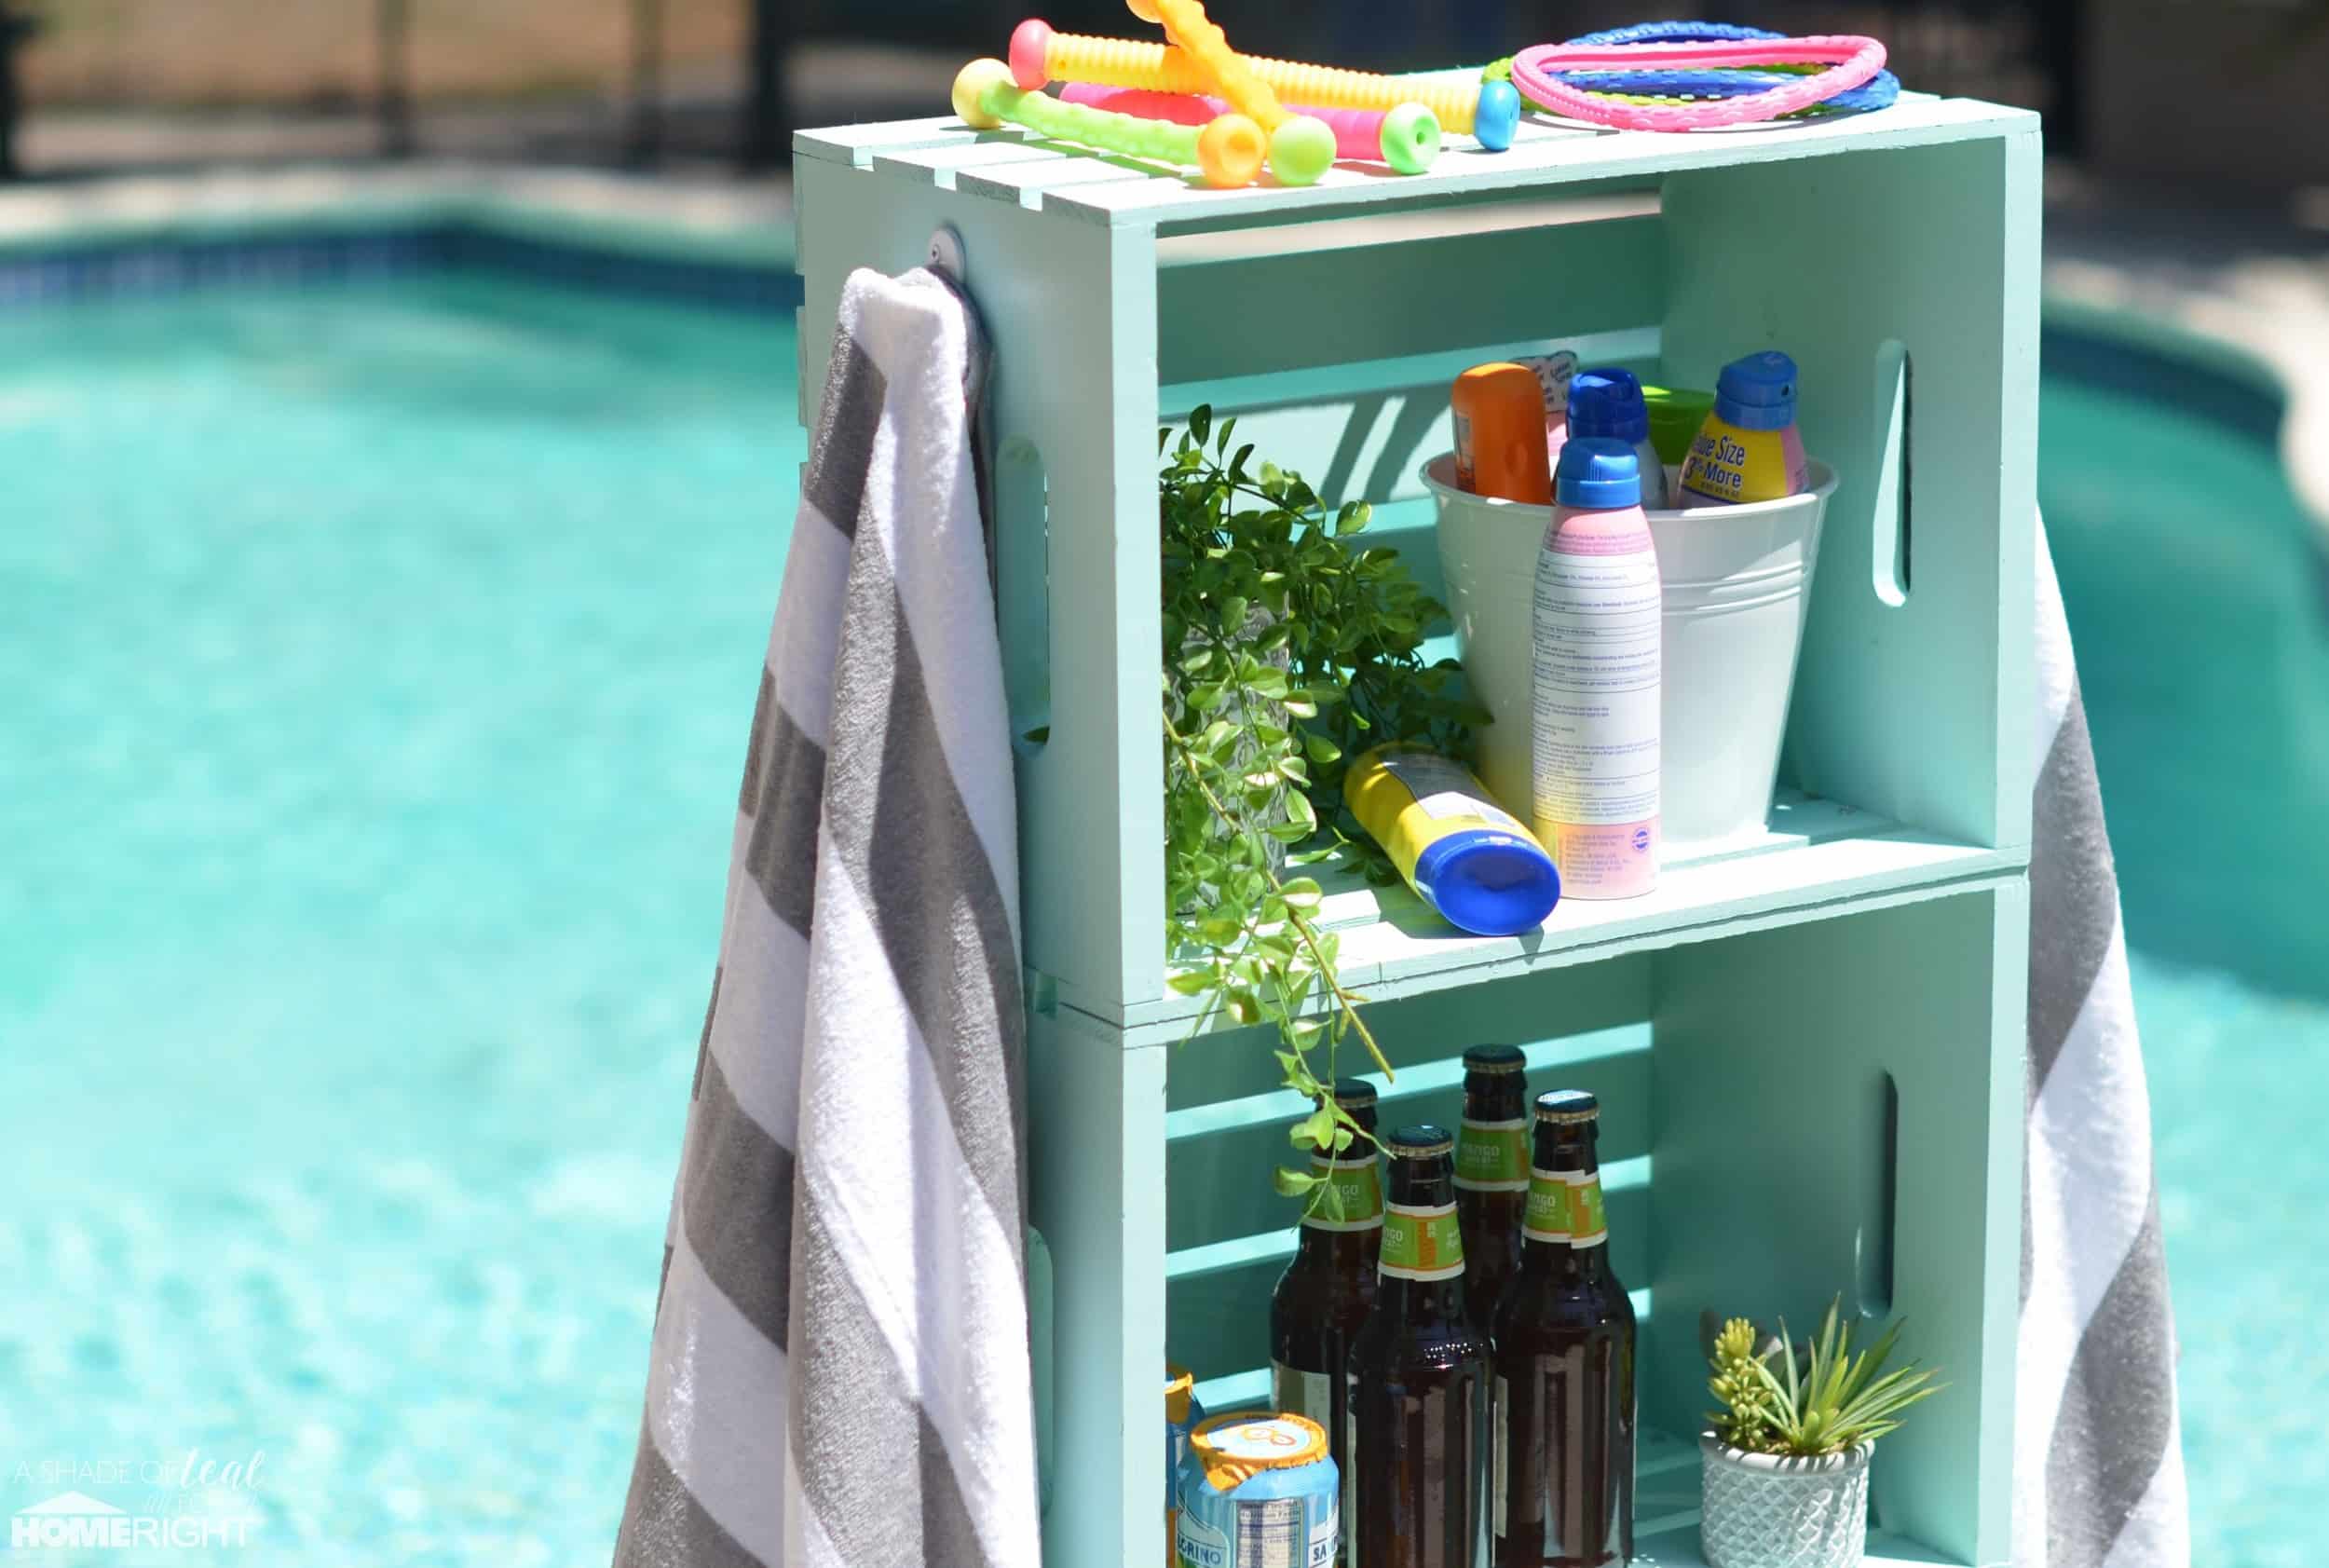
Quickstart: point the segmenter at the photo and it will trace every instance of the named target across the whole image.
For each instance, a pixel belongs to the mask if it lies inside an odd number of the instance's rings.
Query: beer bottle
[[[1521,1262],[1494,1320],[1495,1411],[1491,1492],[1496,1568],[1594,1568],[1629,1563],[1633,1551],[1636,1319],[1629,1300],[1608,1261],[1607,1228],[1596,1152],[1598,1103],[1582,1091],[1555,1091],[1538,1097]]]
[[[1456,1199],[1464,1248],[1466,1297],[1475,1323],[1485,1332],[1519,1259],[1521,1220],[1529,1186],[1529,1116],[1523,1055],[1516,1045],[1476,1045],[1464,1051],[1464,1101],[1455,1156]]]
[[[1314,1207],[1304,1212],[1296,1253],[1275,1287],[1271,1305],[1273,1405],[1277,1411],[1304,1416],[1327,1431],[1334,1458],[1341,1464],[1345,1424],[1343,1370],[1353,1338],[1367,1318],[1376,1296],[1378,1244],[1383,1222],[1378,1150],[1372,1142],[1358,1140],[1333,1158],[1321,1152],[1313,1153],[1313,1172],[1335,1183],[1342,1196],[1340,1219]],[[1369,1135],[1375,1131],[1377,1091],[1358,1079],[1342,1079],[1335,1084],[1335,1102]]]
[[[1442,1127],[1426,1124],[1399,1128],[1389,1140],[1390,1171],[1375,1308],[1352,1346],[1347,1376],[1345,1532],[1353,1568],[1478,1568],[1487,1548],[1489,1338],[1472,1323],[1466,1307],[1464,1248],[1454,1201],[1452,1137]]]

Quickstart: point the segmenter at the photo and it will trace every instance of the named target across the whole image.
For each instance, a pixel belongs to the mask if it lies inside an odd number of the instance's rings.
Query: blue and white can
[[[1320,1425],[1300,1415],[1230,1415],[1211,1417],[1194,1429],[1180,1477],[1175,1544],[1176,1568],[1334,1568],[1341,1555],[1341,1478]]]

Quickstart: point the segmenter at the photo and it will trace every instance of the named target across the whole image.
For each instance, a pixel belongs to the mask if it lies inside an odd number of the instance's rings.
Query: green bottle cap
[[[1648,415],[1650,441],[1663,464],[1681,465],[1687,457],[1691,442],[1713,407],[1713,391],[1645,386],[1641,389]]]

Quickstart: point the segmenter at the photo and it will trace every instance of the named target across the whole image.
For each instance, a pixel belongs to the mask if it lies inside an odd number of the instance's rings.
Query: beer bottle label
[[[1437,1281],[1457,1277],[1464,1273],[1464,1253],[1456,1207],[1452,1203],[1438,1207],[1385,1206],[1378,1271],[1382,1275],[1417,1281]]]
[[[1570,1243],[1574,1248],[1583,1249],[1604,1244],[1607,1239],[1605,1204],[1598,1172],[1570,1171],[1561,1174],[1567,1186],[1571,1230]]]
[[[1330,1428],[1330,1378],[1328,1373],[1304,1371],[1273,1360],[1273,1406],[1277,1411],[1303,1416],[1326,1429]]]
[[[1527,1142],[1531,1124],[1528,1120],[1485,1121],[1465,1117],[1461,1124],[1455,1150],[1454,1182],[1459,1189],[1477,1192],[1526,1192],[1530,1185]]]
[[[1306,1207],[1301,1223],[1306,1227],[1329,1232],[1369,1232],[1382,1227],[1383,1207],[1378,1159],[1370,1152],[1364,1157],[1329,1159],[1313,1155],[1312,1174],[1333,1185],[1341,1200],[1339,1219],[1325,1205],[1324,1200]]]
[[[1532,1166],[1522,1226],[1524,1238],[1533,1241],[1565,1246],[1571,1243],[1572,1232],[1570,1188],[1560,1173]]]

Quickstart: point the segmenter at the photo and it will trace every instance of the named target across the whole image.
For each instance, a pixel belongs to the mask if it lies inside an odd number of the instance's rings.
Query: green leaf
[[[1307,1146],[1323,1152],[1332,1148],[1336,1125],[1333,1105],[1329,1102],[1321,1105],[1310,1115],[1288,1130],[1291,1140],[1298,1146]]]
[[[1211,410],[1209,406],[1201,404],[1191,411],[1187,421],[1190,434],[1200,447],[1205,441],[1211,426]]]
[[[1319,1175],[1281,1166],[1273,1171],[1273,1182],[1275,1189],[1282,1196],[1301,1196],[1308,1193],[1325,1179]]]
[[[1301,877],[1286,881],[1280,889],[1280,895],[1289,907],[1304,911],[1317,907],[1322,896],[1322,888],[1313,878]]]
[[[1216,977],[1207,970],[1182,970],[1174,972],[1167,978],[1168,988],[1178,994],[1186,996],[1198,994],[1213,988]]]

